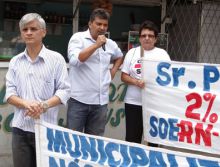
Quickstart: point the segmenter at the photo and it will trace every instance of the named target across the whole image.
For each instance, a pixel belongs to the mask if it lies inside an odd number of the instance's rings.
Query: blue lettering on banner
[[[179,86],[179,79],[180,77],[185,75],[186,67],[181,67],[177,68],[175,67],[171,67],[171,63],[165,62],[160,62],[157,66],[157,73],[158,75],[155,80],[158,85],[162,86],[166,86],[170,85],[170,86],[177,87]],[[206,65],[204,65],[203,70],[203,90],[206,91],[210,91],[211,87],[211,83],[212,84],[216,83],[219,79],[220,75],[219,70],[216,66]],[[189,81],[188,84],[188,88],[192,89],[196,87],[196,85],[195,81]],[[170,84],[171,84],[171,82],[173,82],[171,86]]]
[[[202,160],[204,159],[198,159],[198,164],[199,162],[200,166],[205,167],[219,167],[219,163],[216,161]]]
[[[158,74],[166,78],[166,80],[162,80],[161,77],[158,76],[156,79],[156,81],[159,85],[164,86],[170,85],[169,84],[171,80],[171,77],[170,76],[167,72],[163,71],[163,68],[168,69],[169,69],[170,65],[169,63],[160,63],[157,68],[157,70]]]
[[[184,76],[185,72],[185,68],[181,67],[180,69],[176,68],[174,68],[172,69],[173,79],[173,86],[176,87],[179,85],[179,78],[180,76]]]
[[[204,83],[203,81],[204,85],[204,91],[210,91],[210,83],[213,83],[219,80],[219,73],[218,69],[214,66],[210,66],[206,65],[204,67],[204,75],[203,73],[204,77]]]
[[[50,157],[49,158],[49,166],[52,167],[65,167],[66,165],[65,164],[65,160],[63,159],[59,159],[59,166],[57,163],[55,159],[56,158]]]
[[[151,116],[150,119],[150,124],[151,128],[149,132],[149,133],[152,137],[156,137],[158,133],[157,126],[158,121],[157,117],[153,116]]]
[[[168,118],[168,122],[166,119],[162,118],[158,118],[154,116],[151,116],[150,118],[150,122],[151,130],[150,128],[149,134],[153,137],[157,137],[159,135],[160,138],[163,139],[167,139],[167,138],[172,141],[178,141],[178,137],[179,127],[176,125],[178,121],[178,119],[170,118]]]
[[[82,159],[88,159],[89,155],[91,156],[91,161],[92,161],[96,162],[98,158],[98,152],[96,150],[96,142],[94,138],[90,138],[89,137],[89,141],[87,141],[88,138],[84,137],[86,136],[79,136],[81,143],[82,156]]]
[[[113,152],[119,152],[119,146],[118,144],[109,142],[109,144],[108,142],[105,148],[106,153],[108,158],[108,163],[109,165],[118,166],[120,164],[120,160],[117,161],[114,157]]]
[[[175,155],[171,154],[167,154],[168,160],[170,164],[170,167],[178,167],[178,164],[176,160]]]
[[[139,147],[131,146],[124,144],[120,144],[112,142],[104,142],[103,140],[76,134],[71,134],[57,130],[47,128],[47,135],[48,143],[47,147],[49,151],[66,155],[68,154],[72,159],[70,162],[66,160],[61,158],[49,157],[49,163],[50,167],[79,167],[80,158],[89,164],[84,164],[84,167],[92,167],[89,161],[96,163],[100,165],[105,165],[118,167],[139,166],[159,167],[163,166],[178,167],[178,162],[174,154],[164,154],[160,151],[146,150]],[[206,167],[210,166],[215,167],[219,167],[218,161],[212,161],[187,157],[186,158],[186,162],[188,162],[189,166],[196,167]],[[174,126],[173,124],[177,121],[174,119],[170,120],[165,123],[164,124],[164,120],[158,120],[153,117],[152,118],[157,124],[160,122],[165,125]],[[166,134],[172,136],[171,138],[175,138],[174,132],[176,132],[175,129],[169,132],[166,132]],[[155,131],[160,132],[164,135],[161,130],[155,129]],[[165,158],[167,159],[165,162]],[[73,141],[73,143],[70,142]]]
[[[150,166],[155,167],[166,167],[167,166],[164,160],[161,152],[154,151],[150,151],[149,157],[150,161]]]
[[[59,159],[59,161],[58,163],[54,157],[49,157],[49,166],[52,167],[80,167],[78,164],[79,160],[78,159],[74,159],[76,160],[69,162],[68,165],[64,159]],[[86,167],[91,167],[93,166],[87,165],[83,166]]]
[[[102,140],[97,139],[98,147],[98,151],[100,154],[101,155],[99,160],[98,163],[102,165],[104,165],[105,161],[107,160],[107,156],[104,148],[104,141]]]
[[[171,65],[170,63],[162,62],[158,64],[157,68],[157,72],[160,76],[157,77],[156,80],[157,83],[162,86],[166,86],[170,84],[171,80],[171,77],[168,72],[164,71],[164,69],[168,70],[169,69]],[[185,68],[183,67],[179,68],[172,68],[172,71],[173,85],[171,86],[178,87],[179,83],[179,78],[180,76],[184,76],[185,72]],[[162,79],[161,76],[165,78],[165,80]]]
[[[53,131],[52,129],[48,129],[47,133],[47,137],[49,141],[48,148],[48,150],[52,151],[54,150],[56,152],[60,152],[60,149],[62,153],[67,153],[66,149],[65,148],[66,145],[63,137],[63,133],[60,131],[55,131],[55,135],[54,137]]]
[[[126,145],[120,144],[120,151],[123,156],[124,160],[124,162],[123,160],[121,166],[129,166],[130,162],[131,162],[130,158],[128,154],[128,147]]]
[[[79,147],[80,145],[79,140],[78,140],[76,135],[71,136],[73,137],[73,140],[75,145],[75,149],[73,152],[72,148],[73,148],[71,141],[70,141],[68,133],[64,133],[66,134],[65,137],[67,144],[67,150],[71,156],[76,158],[80,157],[80,152]]]
[[[130,146],[130,154],[132,163],[133,163],[138,166],[138,165],[143,166],[148,164],[149,162],[149,160],[144,150],[145,149],[142,149],[138,147],[134,147]]]
[[[216,161],[212,161],[199,159],[191,158],[188,157],[186,158],[188,162],[190,167],[200,167],[198,166],[207,167],[219,167],[219,163]],[[198,164],[197,162],[198,160]]]
[[[169,134],[169,140],[173,141],[177,141],[178,139],[178,135],[177,135],[179,131],[179,127],[176,126],[178,122],[178,119],[175,119],[169,118],[168,121],[170,127]]]
[[[159,135],[161,139],[166,139],[168,132],[168,125],[167,121],[163,118],[159,118],[159,128],[160,126],[159,131]]]

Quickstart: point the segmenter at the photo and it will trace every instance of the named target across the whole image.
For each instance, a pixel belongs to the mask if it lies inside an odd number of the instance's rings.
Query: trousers
[[[12,151],[14,167],[36,167],[36,156],[35,139],[35,134],[31,132],[26,132],[22,130],[17,128],[13,128],[12,131]]]
[[[82,103],[72,98],[70,98],[68,102],[67,117],[67,128],[81,132],[94,135],[102,136],[104,135],[105,127],[107,120],[107,104],[103,105],[94,105]]]

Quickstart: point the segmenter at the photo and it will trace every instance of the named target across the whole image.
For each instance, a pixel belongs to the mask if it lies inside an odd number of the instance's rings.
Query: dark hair
[[[139,32],[139,36],[140,36],[143,29],[148,29],[152,31],[154,31],[155,38],[156,37],[157,37],[159,32],[158,27],[157,28],[156,24],[155,24],[151,21],[147,20],[145,21],[140,25]]]
[[[90,16],[90,22],[94,21],[96,17],[101,18],[99,19],[109,20],[110,16],[110,15],[105,9],[101,8],[97,8],[93,10]]]

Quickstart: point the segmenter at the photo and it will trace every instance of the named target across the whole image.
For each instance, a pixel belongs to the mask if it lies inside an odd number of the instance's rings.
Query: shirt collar
[[[45,62],[46,58],[46,54],[45,51],[46,49],[44,45],[43,45],[40,52],[39,52],[38,56],[36,60],[41,59],[43,59]],[[23,57],[27,58],[28,59],[29,59],[28,52],[27,54],[27,49],[25,49],[23,53]]]
[[[95,41],[92,37],[89,29],[87,29],[87,31],[85,33],[85,38],[87,39],[91,39],[89,40]]]

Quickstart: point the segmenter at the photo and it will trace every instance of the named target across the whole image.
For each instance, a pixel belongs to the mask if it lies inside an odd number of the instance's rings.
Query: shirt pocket
[[[53,96],[55,92],[55,87],[53,78],[51,78],[47,77],[49,78],[47,78],[42,79],[41,77],[41,82],[38,94],[41,100],[47,100]]]

